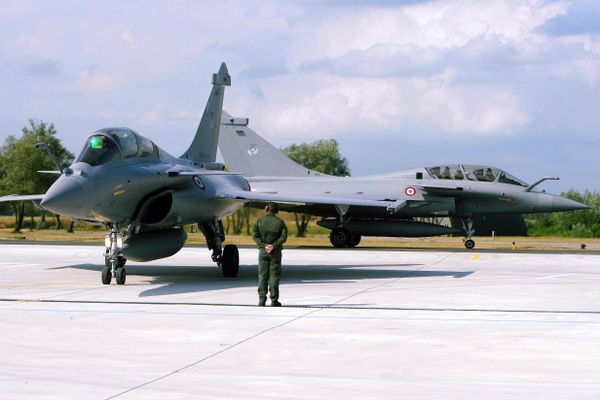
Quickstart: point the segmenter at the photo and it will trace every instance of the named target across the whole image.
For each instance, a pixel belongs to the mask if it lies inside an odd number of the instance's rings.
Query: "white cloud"
[[[158,123],[162,121],[163,123],[166,118],[165,107],[163,103],[159,103],[139,117],[136,122],[141,125],[148,126],[156,125]]]
[[[523,112],[518,109],[515,97],[509,93],[490,93],[484,96],[485,90],[481,91],[476,95],[465,93],[459,89],[448,87],[443,87],[436,90],[425,92],[419,108],[415,110],[422,120],[431,120],[443,131],[459,135],[513,135],[525,124],[529,121],[529,117]]]
[[[366,9],[365,11],[343,16],[316,29],[316,33],[301,51],[304,58],[337,57],[354,50],[365,50],[380,44],[393,44],[397,46],[415,46],[420,49],[427,48],[447,49],[461,47],[474,38],[485,36],[495,36],[511,42],[536,39],[535,29],[554,16],[564,12],[566,6],[561,3],[547,3],[540,0],[503,1],[495,0],[482,2],[478,1],[460,0],[462,1],[440,1],[395,8]]]
[[[234,107],[254,119],[260,128],[275,135],[293,138],[341,135],[351,132],[361,132],[376,135],[399,134],[417,136],[501,136],[523,134],[536,118],[548,118],[540,110],[540,103],[548,102],[547,98],[535,99],[536,93],[524,91],[522,85],[555,78],[583,80],[595,85],[600,65],[597,55],[582,51],[580,43],[565,44],[565,40],[545,36],[539,29],[551,18],[566,12],[569,3],[521,0],[481,2],[461,0],[430,2],[401,7],[375,8],[364,7],[352,10],[313,26],[313,33],[296,38],[288,50],[288,64],[292,68],[290,76],[265,79],[253,86],[260,97],[244,91],[252,100],[235,100]]]
[[[350,132],[361,132],[367,135],[393,135],[399,132],[406,136],[417,135],[422,137],[437,135],[441,132],[453,135],[513,135],[530,119],[525,113],[519,110],[517,99],[509,93],[491,88],[463,88],[453,85],[451,70],[443,74],[428,78],[398,78],[394,79],[338,77],[324,74],[303,76],[304,88],[293,88],[290,95],[290,86],[274,83],[264,90],[265,102],[246,103],[240,106],[247,114],[257,118],[256,123],[260,128],[278,136],[293,138],[314,139],[325,136],[338,136]]]
[[[119,36],[121,40],[128,44],[131,49],[134,50],[136,49],[136,40],[130,29],[127,27],[123,27]]]
[[[124,81],[123,77],[115,73],[98,72],[91,69],[82,69],[79,75],[79,79],[75,83],[74,87],[78,90],[92,94],[100,92],[108,92],[116,90],[121,87]]]

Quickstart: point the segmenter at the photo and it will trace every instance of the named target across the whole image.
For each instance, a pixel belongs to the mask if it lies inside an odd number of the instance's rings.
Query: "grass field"
[[[14,233],[12,227],[14,223],[14,217],[0,217],[0,241],[31,241],[58,242],[103,243],[105,231],[103,227],[95,227],[81,222],[75,223],[75,232],[69,233],[65,230],[70,222],[66,217],[62,221],[63,229],[35,229],[31,231],[26,227],[19,233]],[[581,244],[585,244],[588,251],[600,251],[600,239],[580,238],[546,237],[476,237],[476,249],[490,249],[513,250],[513,241],[515,245],[514,250],[574,250],[581,249]],[[424,238],[390,238],[364,237],[358,247],[441,249],[457,249],[464,248],[462,237],[441,237]],[[287,215],[285,219],[290,231],[287,247],[296,247],[312,246],[321,247],[331,247],[327,230],[318,227],[313,220],[310,225],[309,234],[303,238],[295,237],[296,228],[293,218]],[[254,245],[250,236],[228,234],[226,242],[241,245]],[[203,236],[200,232],[190,232],[188,236],[187,244],[197,245],[206,243]],[[47,218],[48,226],[55,223],[54,218]],[[38,219],[35,224],[40,224]]]
[[[573,250],[580,249],[582,243],[586,244],[586,250],[600,251],[600,239],[555,238],[513,237],[476,237],[477,249],[491,249],[512,250],[515,241],[515,250]],[[11,229],[0,229],[0,241],[36,241],[93,243],[102,244],[104,240],[104,230],[66,232],[65,230],[44,230],[24,231],[20,233],[13,233]],[[363,239],[358,247],[362,247],[438,249],[458,249],[463,248],[462,238],[454,237],[408,238],[384,238],[368,237]],[[314,246],[319,247],[331,247],[328,235],[319,234],[300,238],[290,236],[286,245],[292,247]],[[252,237],[245,235],[228,235],[225,243],[231,243],[241,245],[253,245]],[[188,233],[187,244],[204,244],[205,240],[201,233]]]

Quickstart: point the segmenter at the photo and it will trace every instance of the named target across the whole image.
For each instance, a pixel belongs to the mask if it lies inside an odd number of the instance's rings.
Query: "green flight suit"
[[[278,301],[279,295],[279,285],[281,273],[281,264],[283,243],[287,240],[287,228],[284,222],[274,214],[269,213],[257,221],[253,228],[253,238],[259,249],[258,277],[259,279],[258,292],[260,300],[265,300],[267,296],[267,288],[270,293],[271,301]],[[271,253],[267,253],[264,247],[268,244],[274,245]]]

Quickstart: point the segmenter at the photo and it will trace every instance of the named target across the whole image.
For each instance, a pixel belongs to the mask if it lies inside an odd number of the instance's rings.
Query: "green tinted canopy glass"
[[[100,136],[95,136],[91,138],[90,143],[90,147],[93,149],[100,149],[104,147],[104,137]]]

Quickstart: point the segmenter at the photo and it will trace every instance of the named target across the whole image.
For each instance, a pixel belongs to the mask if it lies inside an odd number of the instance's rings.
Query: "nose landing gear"
[[[112,224],[110,234],[107,235],[105,239],[106,248],[105,257],[105,264],[101,272],[101,282],[106,285],[110,284],[113,277],[114,277],[118,285],[124,285],[126,280],[126,274],[125,265],[127,260],[119,254],[119,248],[118,244],[119,234],[119,226],[116,224]]]
[[[472,218],[465,218],[463,219],[462,220],[463,229],[465,232],[466,236],[464,240],[463,239],[465,248],[469,249],[470,250],[474,248],[475,246],[475,241],[471,238],[475,235],[475,230],[473,228],[473,222]]]

